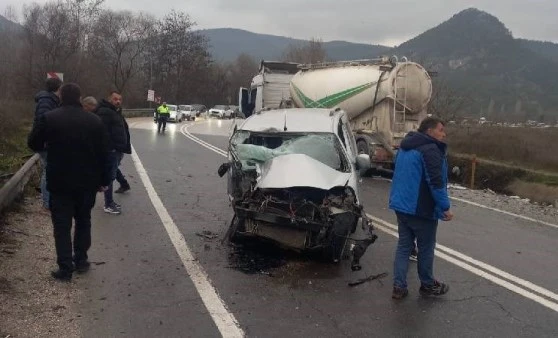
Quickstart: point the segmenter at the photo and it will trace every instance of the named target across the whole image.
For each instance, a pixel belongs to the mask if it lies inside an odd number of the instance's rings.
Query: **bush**
[[[25,161],[32,152],[27,146],[27,136],[32,126],[33,116],[34,115],[32,102],[26,101],[0,100],[0,135],[2,135],[0,139],[0,174],[11,173],[17,170]]]

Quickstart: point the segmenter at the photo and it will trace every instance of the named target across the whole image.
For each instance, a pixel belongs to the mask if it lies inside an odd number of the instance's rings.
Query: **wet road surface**
[[[132,191],[115,199],[124,207],[121,215],[105,215],[102,210],[103,199],[100,193],[93,214],[93,246],[89,254],[94,267],[80,282],[85,290],[80,310],[82,333],[86,337],[115,336],[145,337],[152,336],[213,337],[222,336],[278,337],[291,336],[328,337],[353,336],[521,336],[558,337],[558,287],[557,256],[558,230],[459,202],[453,202],[455,221],[440,224],[435,272],[438,278],[450,284],[451,290],[444,298],[432,299],[419,297],[415,263],[411,263],[409,271],[410,296],[397,303],[390,298],[393,256],[397,238],[393,236],[394,214],[386,208],[390,182],[367,178],[362,181],[362,198],[367,212],[377,218],[379,239],[370,247],[361,261],[364,269],[352,273],[349,260],[335,265],[281,251],[269,246],[256,243],[242,247],[221,243],[232,215],[226,192],[226,179],[217,177],[217,169],[226,159],[218,149],[225,149],[230,121],[211,121],[169,125],[164,135],[157,134],[154,123],[148,119],[132,119],[130,125],[136,161],[127,155],[121,169],[132,185]],[[347,284],[355,279],[388,272],[388,277],[351,287]],[[153,188],[151,197],[145,187],[146,177]]]

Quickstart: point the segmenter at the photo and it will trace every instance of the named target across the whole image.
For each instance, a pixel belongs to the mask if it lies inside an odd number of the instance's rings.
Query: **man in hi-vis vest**
[[[161,126],[162,128],[163,133],[164,132],[166,128],[166,123],[168,119],[170,116],[170,111],[165,101],[163,104],[157,108],[157,127],[158,133],[161,132]]]

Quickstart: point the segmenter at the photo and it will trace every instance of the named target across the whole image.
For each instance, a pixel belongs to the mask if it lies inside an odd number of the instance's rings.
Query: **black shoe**
[[[437,281],[435,281],[433,285],[429,286],[421,286],[419,290],[419,293],[423,296],[440,296],[445,294],[449,291],[449,287],[447,284]]]
[[[67,270],[57,269],[59,270],[51,271],[51,276],[56,279],[62,281],[71,281],[72,277],[72,272]]]
[[[129,184],[125,185],[120,186],[117,190],[116,190],[113,192],[119,194],[124,193],[130,190],[131,188]]]
[[[398,300],[400,300],[404,298],[408,295],[408,289],[404,288],[397,287],[393,287],[392,298]]]
[[[79,273],[84,273],[90,270],[90,262],[86,261],[82,261],[80,262],[75,263],[75,271]]]

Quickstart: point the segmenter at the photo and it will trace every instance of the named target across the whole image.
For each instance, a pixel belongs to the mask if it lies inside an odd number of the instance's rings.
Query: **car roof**
[[[291,108],[287,109],[270,110],[255,114],[246,119],[239,129],[248,131],[263,132],[274,130],[281,132],[293,133],[310,132],[335,133],[339,119],[345,115],[344,111],[338,110],[311,108]],[[287,130],[283,130],[286,124]]]

